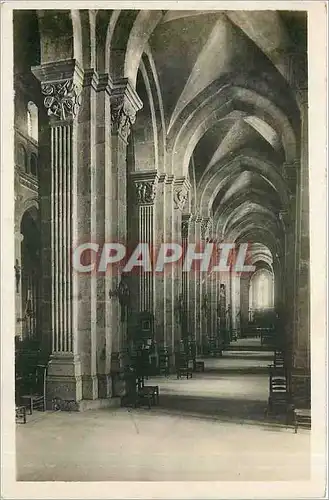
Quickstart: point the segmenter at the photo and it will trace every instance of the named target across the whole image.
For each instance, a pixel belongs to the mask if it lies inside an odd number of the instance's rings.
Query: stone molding
[[[175,181],[175,176],[171,174],[167,174],[164,183],[165,181],[165,184],[169,185],[173,185]]]

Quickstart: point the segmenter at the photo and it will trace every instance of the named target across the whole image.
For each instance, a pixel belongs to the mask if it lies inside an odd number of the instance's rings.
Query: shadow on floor
[[[235,375],[239,376],[248,374],[252,374],[256,375],[261,374],[268,374],[268,366],[248,366],[244,367],[224,366],[217,366],[215,367],[207,366],[205,373],[214,374],[218,374],[229,373],[231,377]]]
[[[151,415],[176,415],[182,417],[199,419],[200,420],[212,420],[218,422],[228,422],[241,425],[258,425],[266,429],[275,429],[279,430],[287,427],[285,417],[281,415],[269,417],[265,417],[265,409],[268,401],[248,400],[236,398],[208,397],[177,395],[171,395],[165,394],[161,396],[160,405],[152,407],[150,411],[143,408],[133,409],[131,408],[127,411],[134,412],[146,411]]]

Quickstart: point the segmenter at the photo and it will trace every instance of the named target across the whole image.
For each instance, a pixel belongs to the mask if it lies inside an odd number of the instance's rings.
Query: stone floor
[[[295,435],[292,429],[275,422],[265,421],[264,414],[268,392],[268,381],[266,369],[271,359],[270,353],[249,350],[248,352],[228,351],[220,358],[205,359],[206,373],[196,373],[191,380],[178,380],[173,376],[153,379],[148,382],[160,385],[160,405],[149,410],[144,408],[132,409],[127,408],[94,410],[78,413],[56,412],[34,413],[26,425],[17,425],[17,479],[24,481],[182,481],[190,480],[233,481],[266,481],[305,480],[309,477],[310,455],[310,431],[301,430]]]

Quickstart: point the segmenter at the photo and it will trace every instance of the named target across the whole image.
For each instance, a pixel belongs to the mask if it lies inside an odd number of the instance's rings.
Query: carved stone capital
[[[157,189],[159,178],[157,172],[146,172],[142,173],[138,173],[132,174],[135,191],[135,197],[137,205],[148,205],[153,204],[156,196]]]
[[[183,240],[188,238],[190,224],[192,219],[192,215],[190,214],[183,214],[182,217],[182,221],[181,230]]]
[[[44,105],[48,115],[52,120],[59,121],[66,121],[73,120],[77,117],[81,102],[81,97],[83,78],[83,72],[74,59],[45,64],[31,69],[33,73],[41,83],[41,91],[44,98]]]
[[[190,185],[189,181],[185,178],[180,178],[182,179],[176,179],[174,183],[174,191],[173,196],[174,208],[176,209],[183,210],[184,207],[188,199],[188,195],[190,187]]]
[[[71,80],[66,80],[61,82],[43,83],[41,87],[42,94],[45,96],[44,101],[48,116],[53,116],[58,118],[59,120],[64,121],[70,118],[74,119],[77,115],[81,104],[81,88]]]
[[[211,219],[207,217],[203,217],[201,221],[201,236],[202,240],[205,240],[207,238],[211,223]]]
[[[127,79],[123,79],[113,83],[111,91],[111,130],[113,135],[118,135],[126,142],[129,136],[132,124],[135,123],[137,111],[142,108],[143,104],[136,92],[132,87]]]

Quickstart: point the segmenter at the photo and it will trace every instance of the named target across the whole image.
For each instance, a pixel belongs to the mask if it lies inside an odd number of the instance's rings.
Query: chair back
[[[287,384],[286,377],[282,376],[271,376],[270,379],[270,392],[273,393],[278,393],[287,392]]]

